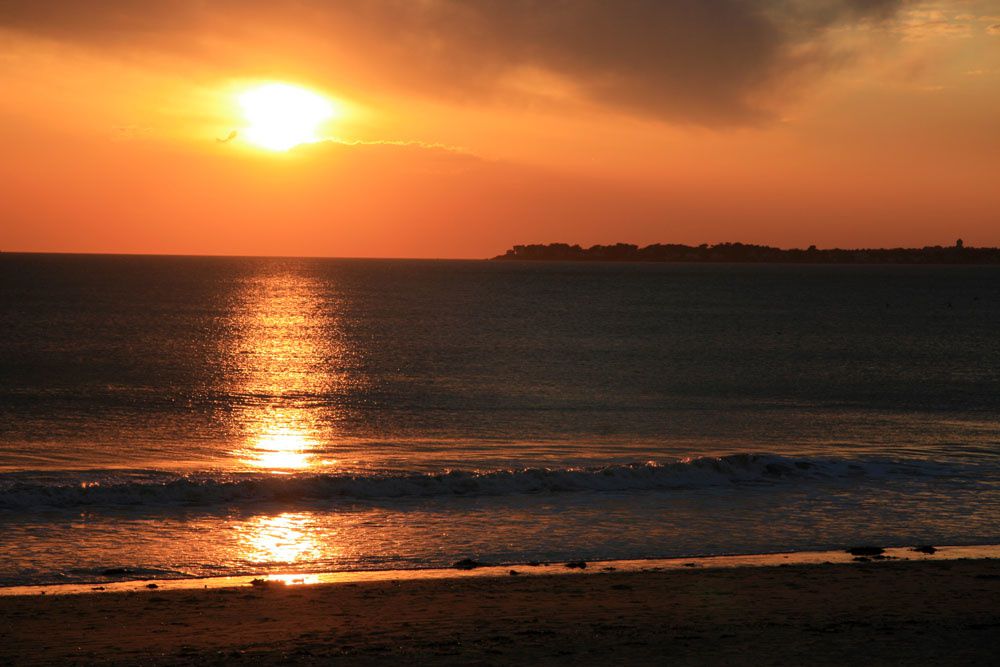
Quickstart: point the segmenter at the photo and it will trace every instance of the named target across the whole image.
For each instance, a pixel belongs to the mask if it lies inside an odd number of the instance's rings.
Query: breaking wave
[[[479,471],[448,470],[436,473],[311,474],[280,476],[255,473],[176,475],[152,472],[145,475],[107,475],[102,479],[47,478],[43,481],[27,479],[21,474],[0,475],[0,509],[32,509],[37,508],[199,506],[263,502],[356,501],[384,499],[587,492],[616,492],[682,489],[736,485],[768,485],[810,480],[845,480],[879,478],[889,475],[937,476],[949,473],[937,464],[925,462],[863,462],[847,460],[796,459],[764,454],[737,454],[719,457],[699,457],[664,463],[655,462],[567,468],[531,468]]]

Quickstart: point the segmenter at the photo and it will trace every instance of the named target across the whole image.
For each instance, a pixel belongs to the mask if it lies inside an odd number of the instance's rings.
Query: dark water
[[[493,559],[670,555],[834,546],[853,540],[987,542],[1000,539],[1000,273],[997,267],[675,265],[21,255],[0,254],[0,549],[0,582],[81,580],[107,567],[125,565],[171,575],[445,564],[468,554]]]

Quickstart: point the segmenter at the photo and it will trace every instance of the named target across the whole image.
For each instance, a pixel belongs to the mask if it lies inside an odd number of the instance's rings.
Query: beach
[[[841,664],[858,661],[876,664],[995,664],[1000,646],[1000,559],[953,560],[905,560],[754,567],[696,567],[657,571],[578,571],[567,575],[534,574],[302,585],[273,584],[242,587],[0,597],[0,662],[7,664],[513,664]]]

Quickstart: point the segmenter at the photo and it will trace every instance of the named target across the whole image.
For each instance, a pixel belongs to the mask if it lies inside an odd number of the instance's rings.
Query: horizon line
[[[486,261],[494,259],[497,255],[485,256],[445,256],[425,257],[403,256],[359,255],[354,256],[334,255],[238,254],[240,253],[155,252],[101,251],[41,250],[14,250],[0,249],[0,254],[38,255],[99,256],[146,257],[232,258],[261,259],[326,259],[349,260],[402,260],[425,261]],[[521,246],[546,246],[557,245],[578,246],[584,249],[596,247],[613,247],[617,245],[634,246],[641,249],[653,246],[667,246],[671,245],[698,248],[702,246],[737,245],[765,247],[784,251],[793,250],[807,250],[812,247],[819,251],[838,250],[847,251],[894,250],[919,250],[927,248],[953,248],[957,245],[952,245],[840,247],[821,248],[817,246],[795,247],[770,246],[760,243],[751,243],[740,241],[725,241],[714,243],[693,244],[669,242],[656,242],[643,245],[625,242],[605,243],[596,243],[589,246],[556,241],[545,243],[519,243],[508,246],[508,250]],[[963,249],[996,249],[998,246],[975,246],[962,244]]]

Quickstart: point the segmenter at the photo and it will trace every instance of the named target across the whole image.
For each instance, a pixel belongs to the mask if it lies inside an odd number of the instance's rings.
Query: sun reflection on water
[[[230,332],[220,350],[225,370],[221,391],[234,400],[217,414],[228,438],[226,467],[283,475],[329,470],[339,464],[331,455],[340,435],[336,426],[343,421],[343,398],[353,386],[347,371],[352,355],[344,340],[340,319],[344,305],[329,280],[318,280],[310,263],[278,259],[264,264],[260,272],[240,278],[226,323]],[[264,514],[247,518],[233,517],[224,543],[228,558],[237,567],[266,573],[266,579],[291,584],[313,583],[316,576],[296,572],[338,559],[346,548],[338,523],[330,514],[305,511]]]
[[[319,539],[313,516],[307,513],[282,513],[274,516],[259,516],[234,527],[240,534],[240,560],[256,565],[290,565],[315,562],[328,554],[333,545]],[[291,575],[287,575],[289,579],[296,578]]]
[[[277,472],[288,470],[298,470],[310,468],[313,464],[312,456],[309,452],[314,448],[314,444],[306,437],[296,433],[263,434],[254,442],[251,454],[253,458],[241,460],[245,463],[252,466],[271,470]]]
[[[338,406],[334,398],[346,382],[343,364],[346,355],[337,324],[337,302],[308,271],[290,265],[276,264],[267,272],[254,277],[244,284],[232,322],[234,332],[227,349],[230,391],[239,398],[234,410],[223,417],[239,443],[232,455],[242,465],[277,474],[285,474],[328,467],[337,463],[324,454],[336,437],[330,425],[337,421]]]

